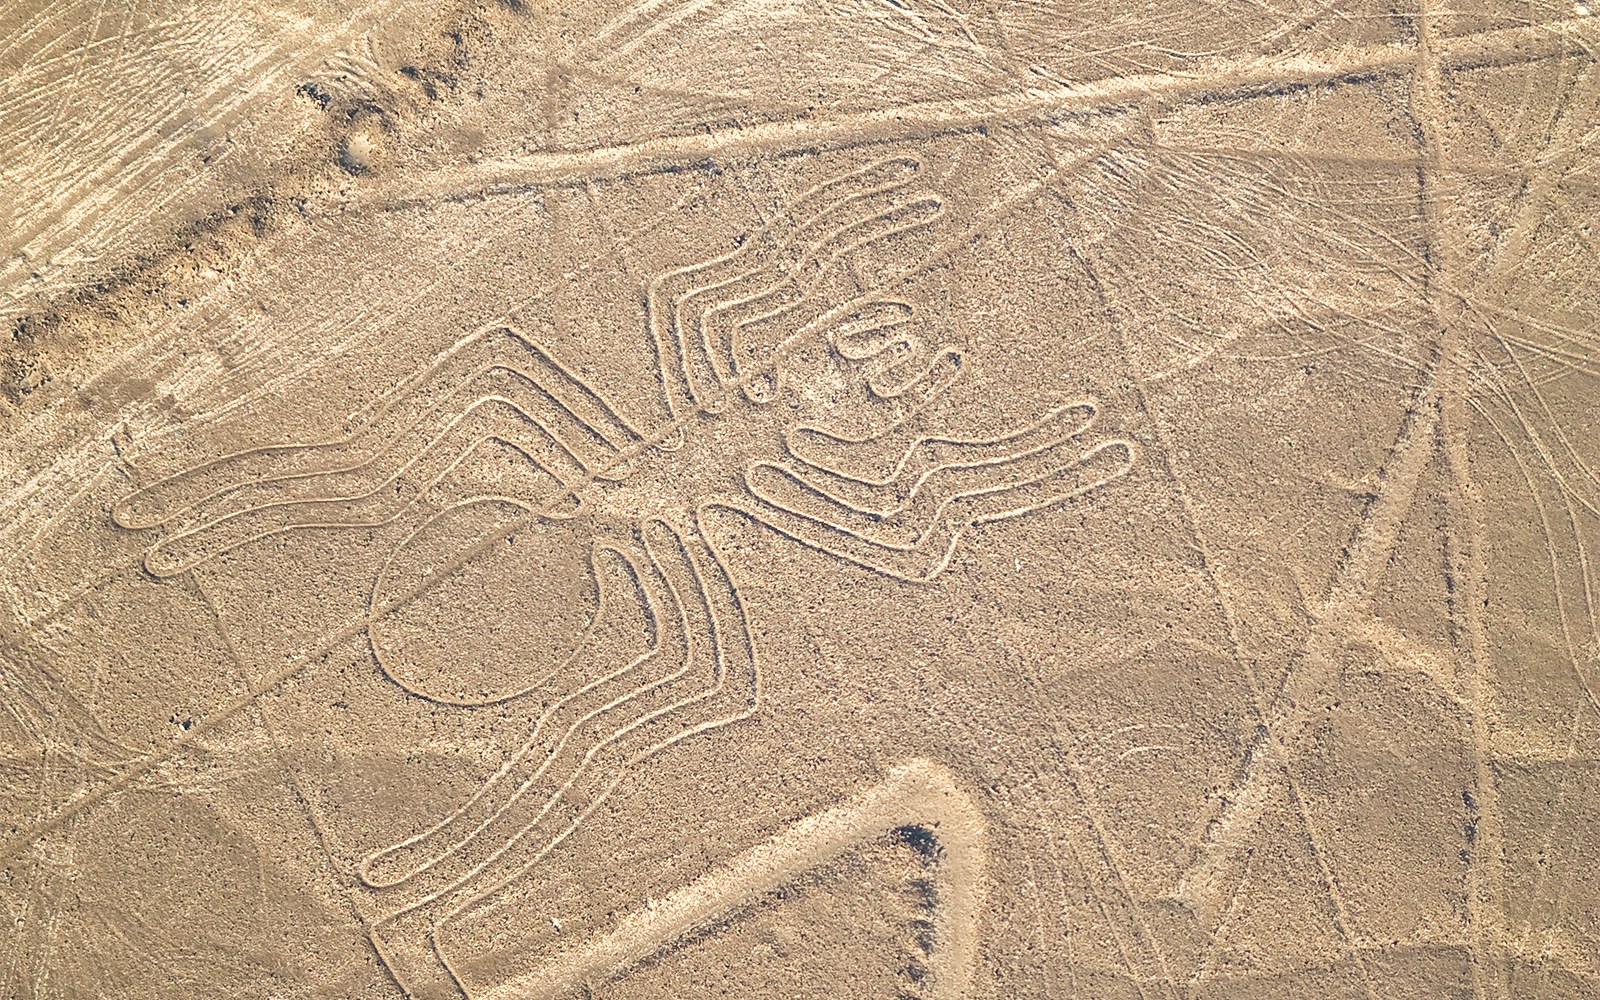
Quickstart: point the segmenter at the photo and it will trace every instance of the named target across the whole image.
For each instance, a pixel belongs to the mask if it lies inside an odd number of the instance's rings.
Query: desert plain
[[[1060,0],[217,0],[13,0],[0,14],[0,996],[20,998],[1083,998],[1175,1000],[1600,998],[1600,35],[1587,2],[1085,3]]]

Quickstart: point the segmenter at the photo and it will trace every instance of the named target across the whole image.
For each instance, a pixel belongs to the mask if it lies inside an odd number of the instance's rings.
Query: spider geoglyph
[[[533,697],[545,706],[520,748],[478,790],[429,827],[369,855],[358,869],[373,940],[401,984],[418,996],[462,993],[446,941],[450,923],[533,871],[640,764],[667,746],[751,716],[760,706],[760,677],[745,608],[716,540],[724,517],[758,522],[797,542],[910,584],[932,580],[946,569],[965,532],[1061,504],[1126,474],[1135,457],[1129,440],[1097,435],[1094,402],[1072,401],[997,432],[967,437],[928,434],[918,418],[965,370],[963,350],[925,341],[915,306],[895,296],[905,270],[863,278],[852,264],[867,247],[937,230],[941,199],[917,187],[918,162],[895,156],[812,187],[728,255],[661,274],[649,283],[645,318],[656,346],[668,420],[650,426],[592,386],[514,323],[496,322],[468,335],[386,396],[349,436],[316,444],[272,443],[224,456],[143,486],[113,512],[124,529],[161,529],[144,562],[155,577],[173,577],[268,536],[314,528],[409,526],[372,581],[366,634],[383,674],[415,697],[446,706],[480,706]],[[620,520],[606,511],[606,491],[660,472],[701,424],[772,404],[786,391],[784,359],[806,344],[822,345],[835,365],[856,375],[869,417],[848,426],[791,424],[768,454],[745,464],[740,494],[693,496],[687,508]],[[499,553],[532,543],[552,589],[510,594],[524,606],[476,608],[483,622],[428,617],[429,600]],[[543,621],[545,643],[526,649],[526,662],[471,663],[436,636],[462,636],[491,622]],[[544,600],[553,591],[584,607],[575,615]]]

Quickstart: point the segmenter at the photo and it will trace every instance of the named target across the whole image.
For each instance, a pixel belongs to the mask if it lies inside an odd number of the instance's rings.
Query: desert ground
[[[0,10],[0,990],[4,998],[1058,998],[1199,1000],[1600,998],[1600,10],[1567,0],[1086,4],[1069,0],[12,0]]]

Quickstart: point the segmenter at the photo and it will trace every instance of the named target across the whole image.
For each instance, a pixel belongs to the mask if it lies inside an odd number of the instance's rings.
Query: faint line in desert
[[[54,230],[81,233],[91,216],[136,180],[141,190],[171,172],[172,164],[161,162],[191,138],[180,129],[170,128],[172,116],[185,109],[193,121],[202,107],[215,113],[208,123],[212,128],[232,120],[252,99],[259,98],[287,73],[310,64],[336,48],[347,32],[365,18],[376,17],[376,10],[397,5],[402,0],[382,0],[339,23],[332,35],[336,41],[308,48],[301,32],[289,32],[290,41],[254,50],[249,68],[262,71],[245,87],[236,86],[238,81],[215,80],[210,88],[191,98],[187,106],[174,102],[173,109],[149,134],[122,150],[113,163],[96,167],[94,173],[103,178],[109,169],[133,174],[96,190],[75,192],[76,198],[62,205],[49,219],[32,222],[29,227],[12,235],[12,246],[25,250]],[[28,265],[29,257],[15,255],[0,266],[0,279],[13,279]]]
[[[284,741],[266,706],[258,702],[257,709],[262,728],[271,744],[286,785],[305,819],[324,861],[332,873],[340,895],[349,914],[365,930],[366,924],[351,895],[349,883],[339,875],[339,867],[331,845],[326,823],[306,793],[285,748]],[[211,620],[214,630],[228,653],[240,682],[248,690],[254,690],[247,665],[231,636],[216,605],[197,574],[190,573],[186,578]]]
[[[1546,167],[1526,188],[1508,249],[1499,254],[1494,267],[1470,296],[1453,281],[1450,267],[1440,259],[1433,264],[1438,289],[1424,288],[1441,331],[1426,383],[1418,388],[1393,444],[1374,502],[1368,507],[1324,598],[1310,608],[1322,635],[1328,630],[1347,634],[1370,598],[1376,578],[1393,550],[1421,478],[1441,446],[1451,452],[1447,460],[1456,473],[1458,490],[1471,485],[1461,477],[1467,467],[1459,448],[1451,448],[1443,412],[1462,392],[1464,306],[1475,309],[1474,299],[1504,288],[1511,265],[1520,260],[1532,232],[1527,217],[1549,197],[1557,171]],[[1252,750],[1246,782],[1208,831],[1202,856],[1186,876],[1178,895],[1192,902],[1213,907],[1222,869],[1241,866],[1245,831],[1253,828],[1265,803],[1257,787],[1273,769],[1261,758],[1284,758],[1276,762],[1288,768],[1297,752],[1276,733]],[[1430,190],[1424,196],[1435,254],[1450,253],[1434,188],[1447,167],[1437,149],[1439,82],[1451,41],[1434,38],[1424,16],[1423,44],[1417,51],[1424,150],[1419,159]],[[1487,747],[1475,747],[1480,791],[1479,804],[1486,819],[1481,832],[1487,842],[1473,856],[1495,854],[1494,782],[1487,770]],[[1314,638],[1299,666],[1291,668],[1290,680],[1310,685],[1303,667],[1320,663],[1316,676],[1325,676],[1332,652]],[[1282,695],[1271,706],[1278,729],[1302,722]],[[1485,943],[1479,886],[1468,893],[1480,948]],[[1481,671],[1483,635],[1474,639],[1473,659]],[[1469,683],[1480,698],[1489,687],[1478,680]],[[1488,738],[1475,724],[1475,741]],[[1452,698],[1462,697],[1452,685],[1446,692]],[[1484,996],[1484,983],[1476,982],[1477,995]],[[1475,719],[1483,709],[1472,701]],[[1563,159],[1576,155],[1576,146]]]
[[[317,640],[262,678],[255,692],[236,697],[199,720],[167,746],[134,761],[114,777],[58,805],[57,809],[25,830],[17,831],[0,846],[0,859],[24,854],[35,839],[63,825],[86,809],[125,788],[251,704],[263,694],[301,673],[336,645],[355,636],[428,589],[495,544],[495,535],[475,542],[391,599],[326,630]],[[883,280],[881,290],[886,292],[965,246],[972,235],[1022,207],[1047,190],[1058,173],[1053,170],[1031,182],[1000,193],[973,224],[938,245],[930,253]],[[698,412],[687,413],[627,447],[592,472],[600,478],[620,468],[649,448],[661,445],[702,417]],[[812,327],[819,327],[849,315],[854,305],[847,303],[813,320]],[[505,526],[505,532],[515,532],[533,523],[539,515],[535,510]],[[740,390],[753,385],[764,374],[758,370],[738,382]],[[1092,155],[1076,159],[1070,166],[1077,167],[1094,160]]]
[[[1241,628],[1230,592],[1217,571],[1214,551],[1201,524],[1198,509],[1172,458],[1176,451],[1156,408],[1149,402],[1145,388],[1147,378],[1124,331],[1116,309],[1107,294],[1096,264],[1075,249],[1068,249],[1087,271],[1127,362],[1129,379],[1139,407],[1149,418],[1163,455],[1163,465],[1178,497],[1205,576],[1215,597],[1231,647],[1231,657],[1241,669],[1251,691],[1251,700],[1268,734],[1256,745],[1278,746],[1271,732],[1268,699],[1249,658],[1244,654]],[[1205,913],[1217,906],[1215,881],[1220,873],[1208,870],[1203,874],[1210,879],[1197,891],[1187,876],[1173,895],[1182,902]],[[1314,846],[1318,841],[1293,772],[1285,770],[1290,792]],[[1348,950],[1361,969],[1363,984],[1370,998],[1374,991],[1363,961],[1356,952],[1356,943],[1340,924]],[[1257,812],[1265,806],[1258,781],[1251,779],[1245,791],[1253,795],[1250,807]],[[1253,748],[1246,760],[1246,775],[1250,777],[1259,750]],[[1325,866],[1321,872],[1331,894],[1338,892]],[[1215,817],[1207,827],[1207,836],[1218,832],[1221,823]],[[1228,838],[1228,844],[1243,847],[1234,843],[1242,837],[1235,835]],[[1070,193],[1063,189],[1060,195],[1070,201]],[[1320,860],[1320,848],[1314,852]]]
[[[922,102],[848,115],[782,120],[691,135],[659,137],[609,146],[544,152],[402,177],[357,191],[345,205],[356,210],[409,204],[436,198],[466,198],[689,167],[702,162],[784,151],[910,139],[1003,123],[1025,123],[1133,106],[1154,99],[1205,99],[1252,96],[1256,92],[1410,74],[1417,62],[1415,48],[1385,44],[1353,50],[1341,56],[1284,56],[1218,61],[1195,73],[1154,73],[998,95],[983,99]],[[1591,19],[1575,18],[1535,27],[1511,28],[1460,36],[1442,42],[1439,56],[1451,69],[1469,69],[1591,53],[1584,39],[1600,33]]]

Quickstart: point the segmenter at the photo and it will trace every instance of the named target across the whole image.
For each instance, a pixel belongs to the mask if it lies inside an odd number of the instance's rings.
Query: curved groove
[[[810,264],[813,282],[845,253],[905,229],[890,223],[880,232],[869,229],[874,220],[889,218],[906,207],[894,201],[897,193],[911,183],[921,166],[913,158],[893,157],[850,172],[810,189],[788,205],[780,219],[743,238],[739,249],[711,260],[668,271],[651,279],[645,292],[646,319],[657,354],[669,416],[676,421],[688,410],[719,412],[726,407],[730,391],[741,382],[734,357],[718,349],[703,329],[691,340],[689,328],[704,326],[693,317],[745,297],[736,292],[742,285],[756,285],[756,294],[797,282],[796,273]],[[824,254],[825,249],[866,226],[866,235],[847,248]],[[931,199],[926,196],[911,203],[917,206]]]
[[[394,912],[394,916],[429,907],[500,872],[508,859],[515,870],[502,874],[487,888],[476,888],[456,909],[493,894],[554,848],[638,763],[676,742],[747,717],[755,711],[760,691],[742,606],[719,558],[708,545],[687,542],[681,530],[658,518],[641,527],[641,545],[652,567],[652,576],[672,601],[677,643],[682,650],[669,674],[622,691],[573,719],[531,774],[507,793],[508,766],[492,782],[499,796],[493,809],[479,809],[477,819],[465,824],[465,806],[425,833],[367,859],[360,874],[369,885],[387,887],[405,883],[410,900]],[[571,791],[579,780],[619,753],[627,758],[602,769],[613,780],[588,797],[589,806],[574,817]],[[559,831],[527,862],[507,856],[540,829],[553,826]],[[539,723],[541,729],[581,693],[610,692],[600,685],[629,671],[619,671],[552,706]],[[472,866],[463,874],[446,874],[435,870],[444,859]],[[736,657],[746,668],[730,672],[739,682],[729,687],[730,660]],[[563,764],[569,747],[583,755]],[[659,646],[636,663],[655,657]],[[486,791],[468,805],[482,804]],[[540,788],[542,797],[526,802]]]
[[[534,467],[561,482],[545,463],[504,428],[502,418],[524,422],[560,446],[562,440],[515,402],[500,395],[478,399],[384,481],[363,492],[263,503],[224,515],[159,540],[146,554],[146,568],[157,577],[170,577],[245,545],[291,531],[331,527],[377,527],[393,522],[468,458],[479,446],[489,442],[502,443],[522,453]],[[563,486],[566,513],[559,513],[552,500],[537,508],[516,498],[506,499],[551,518],[570,517],[583,503],[577,490]],[[452,438],[452,433],[483,422],[503,425],[493,430]],[[432,457],[442,460],[443,466],[429,471],[425,462]],[[420,477],[406,476],[420,466]]]
[[[456,707],[484,707],[501,704],[526,696],[544,687],[552,677],[570,672],[569,668],[583,656],[593,654],[596,645],[595,630],[615,609],[618,597],[603,584],[611,577],[601,567],[601,557],[609,557],[621,567],[621,573],[633,580],[635,593],[643,599],[644,585],[631,558],[614,546],[602,544],[592,545],[589,557],[589,572],[598,589],[598,603],[585,630],[584,639],[572,653],[541,676],[508,693],[486,698],[466,700],[448,698],[437,693],[419,690],[397,675],[388,662],[377,633],[378,624],[397,608],[391,607],[381,614],[382,603],[379,599],[394,561],[407,546],[430,527],[455,511],[486,502],[480,498],[452,505],[425,522],[398,544],[375,576],[369,593],[367,634],[369,648],[380,670],[394,683],[412,695],[437,704]],[[510,505],[527,513],[528,509],[519,503]],[[646,621],[654,624],[647,610]]]
[[[398,446],[419,427],[466,409],[459,401],[480,379],[508,375],[513,384],[502,391],[515,391],[519,382],[533,389],[535,399],[543,398],[555,412],[552,419],[585,436],[606,456],[644,439],[642,433],[603,395],[570,372],[540,346],[505,325],[493,325],[464,337],[423,370],[407,380],[366,413],[361,426],[346,436],[321,442],[262,445],[212,459],[149,484],[113,506],[113,520],[122,528],[141,529],[160,526],[182,513],[226,495],[262,484],[358,471]],[[260,470],[253,466],[306,455],[306,467],[286,471]],[[528,354],[555,378],[548,379],[514,361]],[[443,398],[429,405],[431,384],[444,386]],[[384,439],[368,446],[364,440],[387,426]],[[566,445],[575,460],[588,467],[600,459],[579,460],[576,446]],[[164,496],[171,491],[180,494],[176,503]]]
[[[939,846],[937,874],[942,885],[933,917],[935,946],[929,957],[929,997],[933,1000],[958,1000],[966,995],[975,977],[987,884],[987,829],[981,810],[950,772],[931,762],[916,758],[892,770],[883,781],[841,805],[801,819],[718,870],[623,918],[611,931],[559,952],[530,973],[488,990],[481,1000],[555,1000],[591,983],[614,980],[698,930],[735,915],[761,897],[844,854],[849,848],[912,826],[928,832]]]

